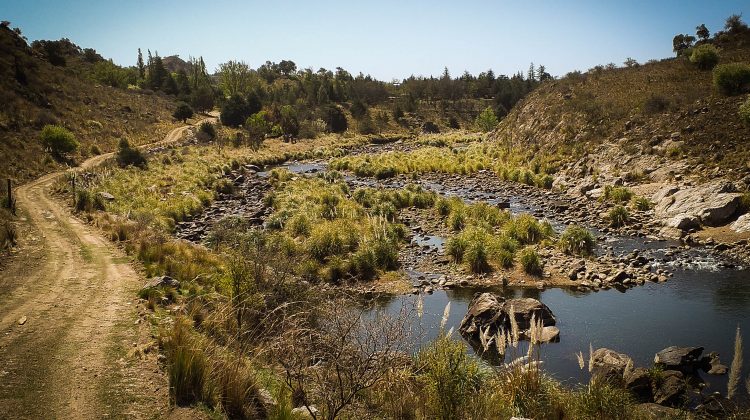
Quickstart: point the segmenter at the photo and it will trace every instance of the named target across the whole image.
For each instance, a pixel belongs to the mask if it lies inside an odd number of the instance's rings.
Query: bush
[[[120,139],[119,149],[116,155],[116,160],[119,166],[123,167],[132,166],[143,168],[147,167],[147,161],[146,159],[139,149],[131,147],[126,139]]]
[[[200,124],[199,129],[199,136],[209,141],[216,139],[216,130],[214,124],[206,121]]]
[[[646,114],[655,114],[660,113],[666,111],[669,107],[670,103],[668,99],[662,96],[653,94],[643,103],[643,112]]]
[[[608,185],[605,186],[603,198],[606,201],[617,203],[624,203],[629,201],[633,196],[632,191],[626,187]]]
[[[193,109],[186,103],[180,102],[177,107],[172,116],[177,120],[185,122],[189,118],[191,118],[194,114]]]
[[[729,95],[736,95],[747,91],[750,86],[750,65],[743,63],[731,63],[716,66],[713,71],[713,79],[714,85],[722,94]]]
[[[477,359],[468,355],[464,344],[445,335],[441,335],[427,347],[418,353],[416,359],[419,374],[417,379],[423,384],[426,397],[428,418],[451,419],[464,418],[464,411],[470,403],[470,397],[478,389],[481,382],[481,373]]]
[[[629,220],[629,214],[626,208],[620,205],[618,205],[610,210],[608,217],[610,221],[610,225],[613,227],[620,227],[625,225]]]
[[[478,115],[475,121],[475,124],[478,129],[483,132],[488,132],[494,130],[498,124],[498,120],[492,108],[491,107],[487,107]]]
[[[79,144],[72,133],[63,127],[52,125],[45,125],[41,133],[41,137],[42,143],[47,150],[48,148],[55,158],[62,158],[66,155],[75,151],[79,146]]]
[[[189,405],[203,400],[206,393],[204,389],[208,380],[208,361],[205,354],[198,344],[186,320],[178,320],[169,334],[164,341],[164,346],[167,359],[167,366],[170,396],[176,405],[180,406]]]
[[[536,251],[532,247],[527,247],[522,250],[519,257],[521,265],[526,273],[533,275],[541,275],[543,270],[543,266],[540,258]]]
[[[717,48],[710,44],[703,44],[694,48],[689,58],[691,62],[697,65],[697,67],[703,70],[709,70],[715,67],[719,61],[719,53]]]
[[[739,113],[740,119],[745,125],[750,126],[750,97],[748,97],[748,98],[739,108]]]
[[[645,211],[649,210],[653,208],[653,204],[650,200],[645,197],[634,197],[632,201],[633,207],[637,210],[641,211]]]
[[[558,243],[559,248],[566,254],[585,255],[589,255],[593,253],[593,249],[595,245],[595,237],[586,229],[577,225],[571,225],[562,234]]]

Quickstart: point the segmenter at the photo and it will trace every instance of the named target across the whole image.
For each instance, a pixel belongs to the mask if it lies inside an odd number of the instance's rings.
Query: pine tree
[[[527,75],[527,80],[532,82],[535,81],[536,81],[536,73],[534,64],[533,61],[530,65]]]
[[[138,48],[137,67],[138,71],[139,79],[144,79],[145,77],[145,67],[141,50],[142,49]]]

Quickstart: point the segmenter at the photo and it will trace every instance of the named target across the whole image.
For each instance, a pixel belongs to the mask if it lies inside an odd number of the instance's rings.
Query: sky
[[[192,0],[174,1],[146,0],[0,0],[0,19],[10,21],[12,27],[19,27],[30,40],[67,38],[82,47],[94,48],[102,55],[121,65],[135,65],[138,49],[156,51],[162,56],[203,56],[210,72],[227,60],[242,60],[255,68],[267,61],[293,60],[300,68],[344,68],[354,75],[361,72],[383,80],[402,79],[411,75],[440,75],[446,66],[454,77],[466,71],[475,74],[491,68],[498,74],[511,74],[528,69],[530,63],[543,64],[552,75],[559,76],[573,70],[586,70],[598,64],[621,63],[629,56],[639,61],[672,56],[672,37],[680,32],[694,34],[697,24],[705,23],[712,33],[721,29],[727,16],[741,12],[750,23],[750,0],[666,0],[499,1],[433,1],[385,0],[372,2],[322,0],[312,1],[269,0],[263,1]]]

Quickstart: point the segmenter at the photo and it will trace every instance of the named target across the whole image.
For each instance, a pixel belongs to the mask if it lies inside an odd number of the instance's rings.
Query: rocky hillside
[[[747,210],[742,193],[750,189],[750,128],[742,123],[737,110],[748,95],[724,96],[713,87],[712,71],[700,69],[683,56],[623,68],[597,67],[585,73],[572,73],[561,79],[545,83],[520,103],[491,135],[494,139],[520,147],[559,155],[565,163],[556,174],[555,185],[573,195],[599,196],[607,184],[626,185],[637,194],[651,199],[654,205],[654,217],[671,229],[671,236],[680,236],[702,228],[728,225]],[[750,62],[750,29],[729,33],[721,33],[706,42],[714,44],[720,51],[720,63]]]
[[[97,70],[96,63],[103,60],[94,50],[80,48],[65,39],[60,42],[63,48],[58,49],[56,59],[51,59],[42,48],[33,49],[17,30],[12,30],[5,21],[0,27],[0,103],[4,105],[0,109],[0,178],[9,177],[20,183],[65,165],[56,162],[44,151],[39,138],[41,129],[47,124],[63,125],[74,133],[81,146],[71,160],[80,161],[92,153],[111,151],[116,147],[119,138],[126,137],[133,144],[145,143],[162,137],[176,124],[171,117],[174,108],[173,101],[161,95],[139,90],[119,89],[100,85],[93,81],[92,74]]]

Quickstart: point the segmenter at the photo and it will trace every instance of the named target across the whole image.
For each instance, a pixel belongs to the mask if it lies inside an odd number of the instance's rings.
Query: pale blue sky
[[[742,13],[750,21],[750,0],[695,1],[680,0],[658,1],[562,1],[390,1],[364,2],[323,0],[313,1],[234,1],[84,0],[0,0],[0,17],[20,27],[29,40],[69,38],[80,46],[94,48],[104,56],[122,65],[134,65],[138,48],[156,50],[163,56],[177,54],[184,58],[202,55],[211,71],[220,63],[232,59],[244,60],[255,68],[267,60],[292,59],[299,67],[328,68],[343,67],[353,73],[364,72],[385,80],[416,75],[439,75],[446,65],[454,76],[467,70],[475,74],[489,68],[504,74],[527,70],[529,62],[545,65],[551,74],[560,75],[575,69],[585,70],[597,64],[621,63],[629,56],[641,61],[671,56],[671,38],[678,33],[693,33],[696,25],[704,22],[713,33],[721,28],[726,17],[733,13]]]

